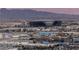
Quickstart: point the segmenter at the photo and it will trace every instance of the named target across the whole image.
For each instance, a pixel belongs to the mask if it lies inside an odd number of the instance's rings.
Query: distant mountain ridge
[[[0,9],[0,20],[17,20],[21,19],[26,20],[40,20],[45,19],[58,20],[79,20],[79,15],[73,15],[65,14],[53,13],[47,12],[39,11],[28,9],[20,9],[22,10],[18,9],[11,9],[11,10],[3,8],[4,9]]]

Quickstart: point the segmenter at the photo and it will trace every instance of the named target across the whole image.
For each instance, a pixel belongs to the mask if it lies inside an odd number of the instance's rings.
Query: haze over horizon
[[[20,9],[18,10],[23,9],[29,9],[39,11],[49,12],[53,13],[57,13],[68,14],[75,15],[79,15],[79,8],[4,8],[7,9]]]
[[[32,10],[43,11],[54,13],[58,13],[69,14],[79,15],[79,8],[32,8]]]

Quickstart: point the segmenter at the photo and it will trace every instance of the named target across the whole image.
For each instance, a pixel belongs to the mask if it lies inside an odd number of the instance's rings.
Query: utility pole
[[[73,33],[70,34],[68,40],[69,38],[69,44],[72,44],[73,46]]]

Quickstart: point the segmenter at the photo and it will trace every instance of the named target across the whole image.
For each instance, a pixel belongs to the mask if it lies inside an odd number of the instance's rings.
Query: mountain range
[[[46,20],[44,19],[51,20],[75,20],[73,21],[78,20],[79,20],[79,15],[63,14],[61,13],[53,13],[41,11],[39,11],[28,9],[9,9],[4,8],[0,9],[0,20],[5,20],[3,21],[7,20],[11,20],[9,21],[14,20]]]

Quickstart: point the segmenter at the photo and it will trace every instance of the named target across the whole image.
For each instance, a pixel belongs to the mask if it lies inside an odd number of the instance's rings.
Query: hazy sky
[[[43,11],[52,12],[59,13],[72,14],[78,14],[79,16],[79,8],[36,8],[32,10]]]

